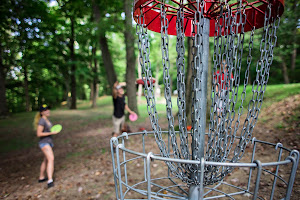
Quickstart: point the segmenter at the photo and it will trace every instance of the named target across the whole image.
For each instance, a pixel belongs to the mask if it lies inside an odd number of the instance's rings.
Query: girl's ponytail
[[[38,123],[41,118],[41,116],[40,112],[37,112],[34,119],[33,124],[34,131],[35,130],[37,130]]]

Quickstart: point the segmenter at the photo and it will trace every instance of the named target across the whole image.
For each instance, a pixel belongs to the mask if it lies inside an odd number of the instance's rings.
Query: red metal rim
[[[255,25],[256,29],[260,28],[264,26],[264,17],[268,4],[272,3],[273,7],[278,8],[278,14],[276,9],[272,9],[271,13],[272,17],[276,17],[277,13],[280,17],[284,10],[284,0],[256,0],[252,2],[246,1],[248,0],[243,0],[243,4],[245,7],[245,13],[247,17],[246,22],[244,29],[244,32],[251,31]],[[160,4],[162,4],[162,0],[135,0],[134,5],[134,19],[138,24],[138,18],[142,10],[144,14],[144,21],[147,28],[155,32],[161,32],[161,25]],[[218,15],[218,10],[223,5],[217,0],[206,0],[204,9],[205,11],[204,16],[210,19],[210,36],[215,36],[215,20]],[[176,21],[177,17],[176,13],[180,6],[179,0],[169,0],[174,4],[170,5],[166,4],[166,8],[167,16],[169,23],[168,34],[172,35],[176,35]],[[188,3],[183,5],[184,11],[184,22],[185,26],[184,28],[186,36],[192,36],[192,26],[191,22],[194,16],[194,13],[196,2],[195,0],[188,0]],[[235,8],[238,4],[234,3],[229,5],[233,11],[232,13],[233,15],[237,12]],[[178,7],[174,6],[174,5],[178,5]]]

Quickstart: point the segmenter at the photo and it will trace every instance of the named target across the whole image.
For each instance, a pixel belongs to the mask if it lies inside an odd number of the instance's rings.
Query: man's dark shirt
[[[126,104],[125,101],[125,96],[121,97],[117,96],[116,98],[113,98],[114,111],[113,115],[117,118],[120,118],[124,116],[125,104]]]

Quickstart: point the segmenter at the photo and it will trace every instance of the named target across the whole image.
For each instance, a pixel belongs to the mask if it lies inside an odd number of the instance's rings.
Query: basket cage
[[[257,140],[252,135],[261,109],[273,59],[273,54],[277,39],[276,33],[284,7],[284,0],[254,1],[239,0],[232,2],[228,1],[192,0],[135,0],[133,8],[133,18],[137,22],[136,33],[138,38],[139,62],[142,68],[144,90],[150,122],[153,131],[130,134],[125,133],[117,138],[112,138],[111,142],[113,166],[117,198],[122,199],[132,192],[156,199],[172,198],[187,199],[206,199],[224,197],[231,197],[241,194],[252,195],[254,200],[258,197],[259,184],[263,171],[273,177],[270,199],[275,195],[276,183],[279,179],[286,188],[285,199],[290,198],[299,158],[298,151],[283,148],[281,144],[273,144]],[[151,66],[150,41],[148,35],[149,30],[161,33],[161,46],[164,87],[164,94],[166,102],[166,116],[168,123],[167,131],[162,130],[158,118]],[[177,89],[178,93],[177,102],[178,110],[176,118],[172,110],[173,105],[171,97],[172,93],[170,80],[169,35],[176,35],[176,49]],[[228,184],[224,179],[236,169],[242,167],[249,168],[248,181],[245,188]],[[136,160],[141,160],[144,167],[144,179],[140,182],[130,186],[128,179],[127,165]],[[175,184],[167,187],[155,182],[164,178],[151,178],[151,164],[153,160],[165,161],[167,174],[165,179]],[[257,144],[274,148],[278,154],[276,160],[264,163],[254,158]],[[125,148],[125,138],[134,136],[142,137],[141,153]],[[214,37],[213,69],[210,75],[208,71],[209,43],[209,36]],[[189,62],[185,60],[185,37],[192,37],[192,58]],[[191,82],[191,92],[187,96],[185,83],[187,62],[192,71]],[[253,146],[252,157],[251,161],[241,162],[251,140]],[[259,55],[256,61],[253,57],[254,37],[260,37]],[[253,81],[250,92],[246,89],[249,84],[250,66],[255,65],[256,76]],[[282,165],[286,165],[291,176],[286,179],[279,175],[279,169]],[[149,140],[156,143],[156,153],[152,150],[146,151],[145,140]],[[237,192],[225,192],[217,189],[225,185],[237,189]],[[191,116],[186,115],[186,99],[191,97]],[[191,117],[191,130],[188,130],[187,117]],[[206,114],[207,110],[210,114],[207,130]],[[211,79],[211,86],[207,89],[208,75]],[[207,95],[208,91],[211,99],[209,108],[207,104],[208,100]],[[246,96],[251,96],[250,102],[245,102]],[[252,176],[254,170],[258,171],[256,177]],[[151,190],[154,186],[160,188],[156,191]],[[246,60],[246,65],[242,66],[242,59]],[[145,185],[145,189],[137,189],[141,185]],[[174,130],[177,122],[179,131]],[[267,168],[273,165],[274,171]],[[249,32],[247,40],[245,32]]]

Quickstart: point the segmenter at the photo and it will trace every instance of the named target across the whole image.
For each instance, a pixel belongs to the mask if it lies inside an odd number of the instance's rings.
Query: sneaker
[[[45,179],[40,179],[39,178],[38,183],[40,183],[44,182],[48,180],[48,178],[43,178]]]
[[[52,187],[54,187],[54,182],[50,182],[49,184],[48,182],[48,189]]]

